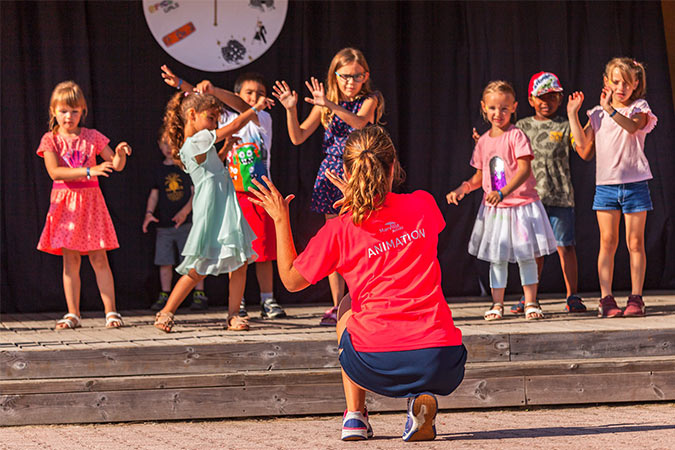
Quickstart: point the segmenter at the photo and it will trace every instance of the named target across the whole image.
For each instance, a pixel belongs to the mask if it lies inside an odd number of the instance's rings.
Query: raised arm
[[[185,92],[190,92],[194,90],[194,86],[182,79],[175,75],[165,64],[161,66],[162,73],[161,75],[165,83],[174,88],[181,90]]]
[[[578,91],[573,93],[568,97],[567,110],[571,133],[575,143],[574,148],[581,158],[587,161],[593,158],[594,154],[594,132],[590,124],[590,119],[585,128],[582,128],[579,118],[578,113],[584,99],[583,92]]]
[[[209,80],[203,80],[195,86],[195,91],[202,93],[208,93],[213,95],[223,102],[226,105],[239,113],[241,113],[251,108],[252,107],[240,97],[234,93],[228,90],[214,86]]]
[[[325,96],[325,92],[323,83],[319,82],[316,78],[312,77],[310,81],[304,82],[312,95],[312,97],[306,97],[305,101],[316,106],[329,108],[333,113],[339,117],[354,129],[361,129],[374,122],[375,112],[378,105],[377,99],[373,96],[365,99],[360,109],[356,114],[351,112],[329,100]]]
[[[297,271],[293,264],[297,256],[291,229],[289,215],[289,204],[295,196],[290,194],[285,198],[281,195],[273,183],[266,176],[262,176],[263,180],[269,187],[269,189],[254,179],[251,180],[256,186],[258,190],[250,190],[258,199],[250,199],[250,201],[264,208],[273,220],[275,224],[277,244],[277,264],[280,278],[286,289],[292,292],[300,291],[311,284]]]
[[[266,97],[259,97],[256,103],[253,107],[250,107],[239,115],[232,121],[226,125],[216,130],[216,142],[220,142],[227,137],[231,136],[244,126],[249,121],[257,118],[257,111],[261,111],[270,106],[271,106],[271,101]]]
[[[277,81],[273,87],[273,94],[286,109],[287,125],[289,136],[293,145],[299,145],[306,141],[317,129],[321,121],[321,107],[314,106],[305,120],[300,124],[298,119],[297,106],[298,94],[290,89],[285,81]]]

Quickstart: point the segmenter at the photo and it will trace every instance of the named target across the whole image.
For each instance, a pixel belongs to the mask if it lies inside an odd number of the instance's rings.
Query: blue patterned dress
[[[333,204],[343,196],[340,190],[336,187],[327,179],[325,172],[328,168],[339,176],[343,175],[343,157],[344,146],[348,136],[354,129],[335,114],[334,114],[329,127],[325,130],[322,147],[325,157],[321,164],[315,181],[312,195],[310,208],[312,211],[324,214],[337,214],[339,211],[333,208]],[[351,101],[340,101],[338,105],[355,114],[358,113],[368,96],[363,96]]]

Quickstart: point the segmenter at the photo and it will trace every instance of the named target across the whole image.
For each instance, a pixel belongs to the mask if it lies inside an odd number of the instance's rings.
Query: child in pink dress
[[[98,176],[108,177],[112,170],[122,171],[126,163],[126,157],[131,154],[131,147],[125,142],[119,143],[114,151],[108,146],[109,139],[96,130],[79,127],[87,113],[87,105],[81,88],[71,80],[57,85],[52,93],[50,103],[50,129],[42,138],[37,153],[44,161],[50,177],[54,180],[46,222],[37,247],[40,251],[63,256],[63,280],[68,312],[56,325],[55,329],[72,329],[80,326],[80,277],[81,255],[87,255],[94,270],[106,314],[106,327],[116,328],[123,325],[121,315],[115,311],[114,282],[106,252],[119,247],[114,227],[98,184]],[[105,161],[96,165],[96,155],[101,156]]]
[[[458,204],[468,192],[483,187],[484,195],[469,243],[469,253],[482,260],[490,262],[490,283],[493,300],[492,307],[483,315],[486,321],[502,319],[505,288],[507,284],[508,262],[518,262],[525,300],[525,315],[528,320],[542,319],[544,315],[536,299],[538,280],[536,258],[556,252],[556,241],[546,213],[535,188],[536,182],[531,170],[532,150],[527,136],[511,123],[511,117],[515,112],[517,105],[514,88],[506,81],[493,81],[484,88],[481,104],[481,110],[484,117],[491,125],[491,129],[478,139],[470,164],[477,170],[473,176],[447,195],[448,203]]]

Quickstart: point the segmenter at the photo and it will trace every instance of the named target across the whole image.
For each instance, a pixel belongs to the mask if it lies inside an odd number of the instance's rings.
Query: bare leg
[[[173,270],[171,265],[164,265],[159,267],[160,286],[162,291],[167,292],[171,292],[171,287],[173,276]]]
[[[269,293],[273,292],[273,261],[269,260],[271,261],[257,262],[255,264],[256,275],[259,287],[261,293]]]
[[[229,274],[229,289],[228,312],[229,317],[238,316],[241,302],[245,290],[247,270],[247,262],[244,265]]]
[[[642,292],[646,270],[646,254],[644,244],[644,234],[647,212],[642,212],[625,214],[626,239],[630,257],[631,285],[631,294],[636,295],[642,295]]]
[[[540,279],[541,281],[541,274],[543,269],[545,256],[541,256],[537,258],[535,258],[535,260],[537,265],[537,269],[538,273],[537,273],[539,281]]]
[[[525,299],[525,305],[534,304],[538,304],[537,295],[538,283],[527,285],[522,285]],[[543,317],[543,315],[536,313],[531,312],[526,318],[535,317]]]
[[[366,391],[351,380],[342,369],[342,375],[343,387],[348,411],[358,411],[365,415],[365,407]],[[342,315],[342,316],[339,320],[336,329],[338,337],[338,341],[339,343],[346,326],[347,321],[351,316],[353,311],[349,310]]]
[[[81,256],[78,251],[69,250],[64,248],[63,251],[63,277],[64,291],[67,304],[68,313],[74,314],[80,317],[80,304],[81,282],[80,276]]]
[[[177,282],[170,294],[166,304],[162,310],[158,313],[169,313],[174,314],[180,305],[196,285],[199,281],[203,281],[206,276],[197,273],[193,268],[187,274],[182,276]]]
[[[116,311],[115,299],[114,282],[113,275],[110,268],[107,256],[107,252],[104,250],[99,250],[95,251],[89,252],[89,261],[95,273],[97,283],[104,306],[106,314],[110,312]]]
[[[600,247],[598,257],[598,273],[601,292],[601,298],[612,294],[612,288],[614,265],[614,258],[618,244],[619,226],[621,214],[619,210],[610,210],[606,211],[596,211],[597,218],[600,232]]]
[[[343,298],[345,290],[345,282],[342,276],[337,272],[333,272],[328,276],[329,284],[331,292],[333,304],[335,306],[337,306],[340,300]],[[326,220],[333,218],[337,216],[336,214],[326,214],[325,216]]]
[[[566,287],[567,297],[578,292],[578,264],[575,246],[556,247],[560,258],[560,262]]]
[[[195,284],[195,289],[203,291],[204,289],[204,279],[198,281],[196,285]]]

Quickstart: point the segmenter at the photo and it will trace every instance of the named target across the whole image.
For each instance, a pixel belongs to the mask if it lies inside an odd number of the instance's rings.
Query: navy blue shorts
[[[415,350],[384,352],[358,352],[353,348],[349,332],[345,329],[342,335],[339,346],[339,361],[344,371],[353,382],[367,390],[388,397],[411,397],[424,392],[430,392],[439,395],[448,395],[456,389],[464,378],[464,368],[468,353],[464,345],[427,348]]]
[[[652,210],[653,208],[647,180],[639,182],[611,185],[597,185],[592,210],[620,210],[625,214]]]
[[[556,240],[557,246],[562,247],[571,246],[575,245],[575,215],[573,207],[560,207],[543,205],[547,214]]]

